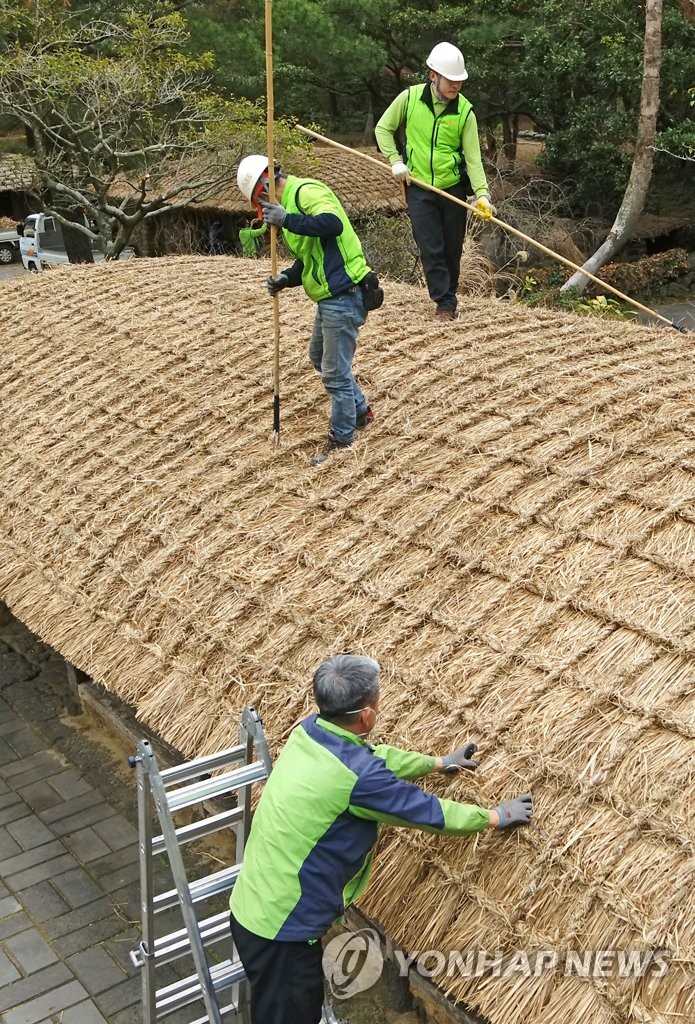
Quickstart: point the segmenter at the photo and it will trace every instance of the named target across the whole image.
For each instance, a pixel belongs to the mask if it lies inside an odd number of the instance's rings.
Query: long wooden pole
[[[273,123],[274,118],[272,23],[272,0],[265,0],[265,39],[267,106],[267,147],[269,196],[271,204],[276,202]],[[280,322],[279,295],[273,296],[273,314],[274,336],[273,365],[274,396],[273,403],[273,443],[277,445],[280,441]],[[277,277],[277,226],[271,224],[270,232],[271,273],[273,277]]]
[[[488,220],[566,266],[580,273],[600,286],[641,311],[682,333],[687,333],[685,329],[672,322],[657,312],[642,304],[572,262],[503,221],[491,215]],[[310,137],[374,163],[386,172],[390,170],[384,162],[370,155],[337,142],[297,123],[296,129]],[[436,187],[418,179],[411,175],[411,182],[423,188],[439,195],[475,213],[474,206]]]

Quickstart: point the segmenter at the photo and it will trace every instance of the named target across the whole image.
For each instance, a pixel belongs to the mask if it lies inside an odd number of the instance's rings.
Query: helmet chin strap
[[[438,101],[443,102],[446,98],[441,94],[439,86],[441,81],[442,75],[435,72],[436,78],[432,82],[432,86],[436,97]]]

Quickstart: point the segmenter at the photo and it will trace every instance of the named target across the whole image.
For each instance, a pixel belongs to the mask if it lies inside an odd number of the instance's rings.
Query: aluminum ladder
[[[250,826],[251,785],[266,780],[272,767],[260,717],[253,708],[246,708],[242,715],[239,744],[221,752],[160,771],[149,741],[143,739],[137,746],[137,756],[129,758],[129,764],[137,770],[142,936],[139,945],[130,954],[133,964],[142,971],[143,1023],[151,1024],[202,999],[206,1012],[189,1024],[221,1024],[238,1016],[245,1024],[249,1021],[246,976],[232,944],[228,909],[199,920],[196,905],[230,891],[237,879]],[[236,864],[189,882],[181,851],[184,844],[231,828],[236,833]],[[156,968],[186,957],[191,957],[196,972],[164,987],[156,988]],[[166,852],[174,887],[158,894],[154,892],[154,857]],[[179,905],[185,927],[160,936],[155,931],[156,915]],[[233,957],[210,965],[207,948],[224,940]],[[195,806],[208,816],[176,826],[173,815]],[[236,806],[220,810],[203,806],[206,802],[236,796]],[[157,814],[161,833],[153,836],[153,808]],[[211,776],[221,769],[232,769]]]

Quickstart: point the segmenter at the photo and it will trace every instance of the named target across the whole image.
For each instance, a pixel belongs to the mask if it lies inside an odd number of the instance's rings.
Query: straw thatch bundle
[[[695,1017],[695,813],[693,799],[695,712],[695,431],[691,340],[675,333],[468,298],[459,323],[437,324],[422,290],[395,285],[363,331],[356,367],[378,417],[356,444],[317,470],[307,464],[326,431],[327,400],[304,355],[313,309],[299,289],[282,295],[282,447],[271,446],[272,307],[262,287],[267,263],[193,257],[68,268],[5,286],[0,519],[0,595],[19,617],[70,660],[135,706],[142,719],[191,755],[223,747],[235,736],[241,706],[258,704],[276,750],[296,719],[311,709],[307,683],[316,664],[335,651],[367,651],[384,666],[380,737],[439,754],[475,737],[484,756],[478,776],[430,783],[439,794],[487,803],[531,789],[536,798],[538,828],[465,841],[387,830],[365,911],[407,949],[668,950],[673,962],[663,978],[567,977],[560,971],[525,977],[439,978],[440,987],[500,1024],[683,1023]]]

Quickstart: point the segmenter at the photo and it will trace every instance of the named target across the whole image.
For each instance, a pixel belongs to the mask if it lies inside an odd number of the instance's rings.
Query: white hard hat
[[[255,189],[261,177],[268,170],[268,161],[267,156],[257,155],[249,155],[241,160],[237,173],[237,185],[244,196],[251,201]]]
[[[468,78],[463,55],[457,47],[447,42],[440,42],[434,46],[427,59],[426,64],[432,70],[451,81],[464,81]]]

